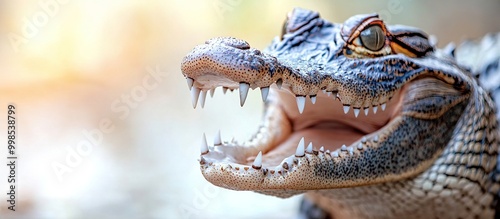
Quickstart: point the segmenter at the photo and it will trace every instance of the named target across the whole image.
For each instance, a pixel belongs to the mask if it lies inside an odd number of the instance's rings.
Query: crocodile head
[[[469,113],[485,115],[488,121],[495,118],[488,104],[472,101],[478,99],[486,99],[483,91],[477,87],[475,80],[446,53],[436,50],[424,32],[411,27],[386,25],[376,14],[358,15],[350,18],[342,24],[334,24],[320,18],[318,13],[301,9],[296,9],[288,15],[281,36],[274,39],[270,46],[261,52],[242,40],[227,37],[208,40],[205,44],[197,46],[183,59],[181,68],[191,90],[194,107],[199,101],[203,104],[207,92],[220,86],[226,89],[239,89],[242,107],[249,89],[260,88],[265,105],[263,123],[253,138],[244,142],[222,142],[217,137],[212,145],[207,145],[206,138],[202,141],[200,164],[202,173],[206,179],[215,185],[235,190],[250,190],[281,197],[285,197],[310,191],[366,186],[415,179],[438,162],[444,162],[443,152],[447,146],[455,144],[473,132],[459,129],[469,120],[479,119],[477,115],[467,119],[463,116],[466,109]],[[495,137],[483,135],[479,136],[483,140],[494,141]],[[485,168],[490,172],[496,162],[491,160],[491,165]]]

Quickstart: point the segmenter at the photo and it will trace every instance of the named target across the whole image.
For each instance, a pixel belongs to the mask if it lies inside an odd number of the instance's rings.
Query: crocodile
[[[401,25],[388,25],[376,14],[355,15],[340,25],[321,19],[318,12],[297,8],[288,14],[281,33],[267,48],[261,51],[251,47],[246,41],[230,37],[213,38],[196,47],[183,58],[181,68],[191,93],[193,106],[204,105],[207,94],[219,86],[225,90],[239,90],[240,104],[244,105],[249,90],[259,88],[264,102],[263,122],[251,139],[244,141],[222,141],[219,131],[212,144],[208,144],[204,133],[201,144],[200,168],[204,177],[214,185],[233,190],[247,190],[283,198],[300,194],[327,218],[491,218],[500,216],[496,211],[500,186],[499,139],[495,104],[488,90],[482,88],[476,76],[477,69],[485,69],[488,63],[467,62],[468,50],[450,46],[438,50],[435,40],[420,29]],[[498,50],[491,60],[498,65]]]

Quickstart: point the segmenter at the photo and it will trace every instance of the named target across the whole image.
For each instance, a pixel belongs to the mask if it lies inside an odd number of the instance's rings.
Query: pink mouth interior
[[[370,107],[367,117],[362,109],[357,118],[355,117],[352,107],[347,114],[344,113],[342,104],[331,95],[329,96],[321,92],[318,93],[315,105],[307,98],[304,112],[301,115],[298,111],[295,96],[285,89],[273,89],[279,96],[279,103],[278,103],[289,119],[292,126],[292,133],[282,142],[263,154],[263,164],[271,166],[278,165],[284,158],[294,154],[298,143],[303,136],[304,138],[306,147],[311,141],[315,150],[318,150],[322,146],[326,150],[334,151],[344,145],[348,146],[364,137],[381,129],[396,115],[400,108],[400,95],[396,94],[387,104],[387,108],[383,111],[379,106],[375,115]],[[251,164],[255,157],[249,157],[246,164]]]

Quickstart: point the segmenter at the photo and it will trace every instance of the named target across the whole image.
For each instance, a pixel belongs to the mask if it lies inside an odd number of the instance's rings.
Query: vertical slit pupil
[[[374,25],[367,28],[360,33],[360,36],[361,42],[363,46],[372,51],[377,51],[381,49],[384,45],[385,38],[383,37],[384,35],[383,31],[380,26],[376,25]]]

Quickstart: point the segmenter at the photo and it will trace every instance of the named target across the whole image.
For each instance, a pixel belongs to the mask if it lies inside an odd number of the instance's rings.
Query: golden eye
[[[378,51],[383,48],[383,47],[385,43],[385,36],[384,32],[381,27],[377,25],[373,25],[363,30],[360,34],[361,43],[362,43],[364,47],[372,51]]]

